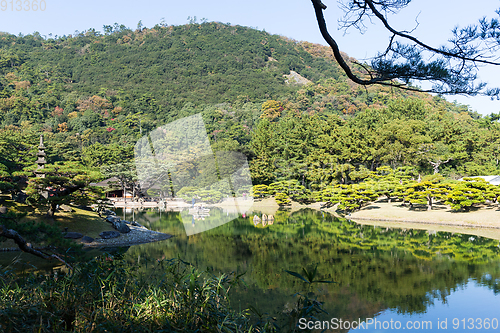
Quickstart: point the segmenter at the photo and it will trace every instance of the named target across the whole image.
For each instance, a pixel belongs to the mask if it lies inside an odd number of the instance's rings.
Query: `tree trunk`
[[[429,194],[427,197],[428,205],[428,209],[426,210],[431,211],[432,209],[432,198]]]
[[[57,204],[53,202],[51,202],[49,206],[49,210],[47,212],[47,217],[52,218],[54,217],[57,207]]]
[[[23,251],[34,255],[44,259],[50,259],[54,258],[60,261],[66,265],[71,269],[73,268],[67,264],[63,259],[54,254],[50,255],[44,253],[32,247],[31,244],[27,243],[21,235],[17,233],[17,231],[11,229],[7,229],[4,225],[0,225],[0,236],[2,236],[13,240],[19,248]]]
[[[124,202],[125,205],[126,203],[126,192],[124,183],[122,181],[122,187]]]

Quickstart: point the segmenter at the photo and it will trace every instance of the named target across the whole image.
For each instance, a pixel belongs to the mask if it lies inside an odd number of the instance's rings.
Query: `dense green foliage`
[[[114,175],[124,188],[135,189],[138,183],[133,168],[133,148],[137,140],[161,125],[192,114],[201,113],[214,151],[238,151],[247,155],[255,188],[243,190],[262,198],[273,194],[281,206],[294,202],[326,201],[350,212],[379,197],[429,205],[436,199],[466,211],[481,203],[498,200],[499,190],[480,181],[452,182],[448,179],[500,173],[500,126],[498,114],[483,118],[463,107],[426,94],[395,91],[382,87],[359,88],[346,80],[323,46],[301,43],[248,28],[213,22],[180,26],[162,26],[134,31],[122,26],[106,26],[104,34],[92,30],[55,39],[44,39],[37,33],[28,36],[0,35],[0,192],[14,194],[26,189],[34,205],[89,200],[88,182]],[[249,290],[236,296],[247,299],[253,288],[275,290],[281,296],[298,291],[299,284],[284,271],[299,272],[311,262],[317,263],[317,270],[349,288],[349,292],[363,299],[369,309],[354,313],[339,313],[338,318],[365,318],[386,308],[395,308],[402,312],[423,312],[432,300],[429,291],[438,290],[444,295],[471,277],[479,279],[487,270],[485,263],[498,257],[497,241],[451,234],[374,228],[331,219],[310,211],[301,216],[278,210],[273,227],[256,228],[245,218],[231,222],[242,226],[238,232],[226,225],[189,238],[175,237],[168,244],[151,244],[153,259],[181,254],[201,265],[223,271],[252,259]],[[158,264],[159,277],[137,275],[141,269],[113,258],[99,258],[60,276],[31,276],[24,279],[3,275],[0,321],[20,330],[110,330],[149,331],[161,328],[190,330],[229,327],[234,330],[250,330],[248,315],[230,310],[222,287],[233,281],[227,275],[217,278],[182,266],[179,262]],[[58,229],[33,223],[20,226],[9,214],[1,216],[0,223],[36,240],[50,241]],[[37,138],[43,132],[49,165],[65,167],[60,170],[48,167],[46,179],[33,178]],[[39,198],[40,190],[49,187],[62,190],[71,186],[84,190],[47,200]],[[223,198],[223,189],[209,188],[196,194],[206,201],[216,202]],[[296,316],[300,307],[286,303],[280,309],[280,325]],[[292,69],[312,82],[305,85],[285,84],[285,77]],[[180,223],[167,222],[159,230],[186,236]],[[176,194],[188,200],[193,197],[191,179]],[[324,298],[350,300],[335,285]],[[259,328],[271,323],[259,314]],[[140,257],[139,245],[128,252]],[[316,304],[304,297],[298,300],[306,305]],[[160,192],[166,188],[154,188],[149,193]]]
[[[341,184],[327,187],[321,191],[317,192],[315,199],[330,204],[339,204],[338,208],[346,212],[357,210],[363,206],[381,197],[386,196],[389,202],[393,199],[401,200],[404,206],[409,201],[411,210],[414,204],[427,206],[427,210],[432,210],[434,202],[449,204],[453,210],[457,211],[461,210],[468,211],[475,205],[489,203],[497,203],[500,198],[500,187],[489,183],[481,178],[465,178],[463,182],[447,179],[440,175],[427,175],[422,180],[408,179],[413,170],[401,168],[395,170],[385,167],[380,167],[374,172],[367,172],[367,178],[361,182],[347,185]],[[381,170],[385,171],[390,170],[388,174],[381,176]]]
[[[181,197],[191,198],[190,188],[176,188],[176,179],[157,188],[140,189],[133,165],[133,148],[137,140],[162,125],[186,116],[201,112],[213,151],[240,151],[248,158],[253,184],[266,186],[252,190],[259,196],[276,195],[283,206],[291,200],[302,202],[318,201],[341,202],[341,208],[351,212],[379,196],[422,203],[425,190],[408,193],[411,181],[435,172],[451,178],[500,173],[500,127],[498,115],[481,117],[462,106],[423,93],[394,91],[384,87],[360,88],[346,79],[325,47],[304,42],[298,42],[245,27],[211,22],[200,24],[192,23],[181,26],[157,26],[134,31],[118,25],[105,27],[103,34],[91,29],[73,36],[45,39],[36,33],[25,36],[2,34],[0,40],[0,191],[15,194],[31,183],[30,194],[36,195],[34,183],[64,187],[60,179],[32,180],[37,136],[43,132],[48,164],[74,165],[73,170],[85,170],[69,178],[79,179],[89,172],[97,173],[96,180],[116,175],[121,186],[136,194],[141,190],[155,196],[172,189]],[[445,199],[451,187],[440,198],[453,204],[455,209],[467,209],[483,200],[466,197],[471,203],[458,204],[459,193]],[[226,190],[206,186],[203,198],[215,203],[225,197]],[[285,77],[293,70],[309,80],[308,85],[287,84]],[[185,187],[199,186],[195,177],[179,183]],[[495,194],[491,192],[485,200],[496,201]],[[252,189],[235,189],[237,196]],[[35,205],[43,200],[32,200]]]
[[[440,172],[452,177],[499,173],[500,129],[496,115],[482,118],[461,106],[424,94],[393,91],[383,87],[361,88],[350,83],[343,75],[325,47],[304,42],[300,43],[253,29],[211,22],[178,26],[157,26],[134,31],[118,25],[106,28],[103,34],[93,30],[54,39],[45,39],[36,33],[25,36],[3,34],[0,38],[0,122],[3,127],[2,138],[14,133],[26,139],[17,142],[30,148],[29,138],[40,132],[44,132],[49,162],[75,160],[90,167],[121,163],[132,158],[132,147],[139,138],[159,126],[179,118],[201,112],[214,150],[239,150],[250,158],[254,182],[267,184],[283,180],[298,180],[302,186],[315,190],[337,183],[346,183],[361,181],[365,169],[374,170],[380,166],[414,166],[419,173]],[[293,70],[312,81],[304,86],[286,84],[284,76]],[[1,162],[2,177],[13,168],[10,158]]]

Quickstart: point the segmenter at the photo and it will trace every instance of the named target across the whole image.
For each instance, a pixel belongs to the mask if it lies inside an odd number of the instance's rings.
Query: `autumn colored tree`
[[[273,100],[268,100],[262,104],[262,113],[261,118],[264,118],[270,120],[268,121],[272,121],[280,117],[284,109],[283,103],[279,101]]]

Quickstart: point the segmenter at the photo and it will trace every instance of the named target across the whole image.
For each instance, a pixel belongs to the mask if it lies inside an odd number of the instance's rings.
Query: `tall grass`
[[[238,313],[230,309],[227,296],[231,287],[240,281],[238,276],[224,274],[217,277],[205,272],[200,272],[181,260],[177,259],[157,262],[149,275],[139,274],[136,266],[116,257],[106,256],[76,265],[73,271],[64,272],[60,271],[48,275],[38,274],[26,274],[19,276],[6,272],[1,272],[0,297],[0,332],[7,332],[214,332],[233,332],[254,331],[245,313]]]
[[[71,271],[55,271],[50,274],[23,273],[17,275],[4,269],[0,273],[0,332],[168,332],[277,332],[279,328],[275,318],[262,316],[256,309],[240,311],[232,310],[229,303],[229,294],[232,288],[242,282],[241,277],[234,274],[213,275],[207,271],[200,271],[180,259],[174,259],[144,263],[152,266],[141,272],[140,266],[126,261],[119,255],[106,255],[75,265]],[[289,323],[280,331],[297,331],[297,321],[299,316],[314,317],[320,304],[300,295],[293,315],[289,315]]]

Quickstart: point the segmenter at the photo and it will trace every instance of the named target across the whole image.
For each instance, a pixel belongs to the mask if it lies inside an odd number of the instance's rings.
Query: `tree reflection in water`
[[[278,312],[285,313],[292,310],[292,295],[299,289],[301,282],[286,274],[285,270],[296,271],[317,264],[319,273],[327,279],[339,282],[331,285],[319,285],[319,294],[329,318],[335,317],[347,320],[371,317],[387,309],[410,315],[422,314],[437,300],[445,302],[452,291],[466,285],[472,278],[495,294],[499,292],[500,264],[499,241],[477,236],[412,229],[401,229],[361,225],[351,221],[338,219],[326,213],[312,210],[302,210],[294,213],[276,211],[273,225],[255,227],[252,218],[256,212],[205,232],[187,237],[179,213],[163,212],[160,220],[157,212],[143,212],[136,215],[137,221],[159,231],[177,235],[168,241],[134,246],[129,249],[127,254],[131,261],[138,257],[155,259],[179,257],[202,269],[208,268],[216,273],[233,271],[246,272],[244,278],[248,286],[237,291],[233,298],[233,304],[237,309],[252,305],[271,314]],[[224,211],[212,208],[209,215],[215,219],[226,214]]]

